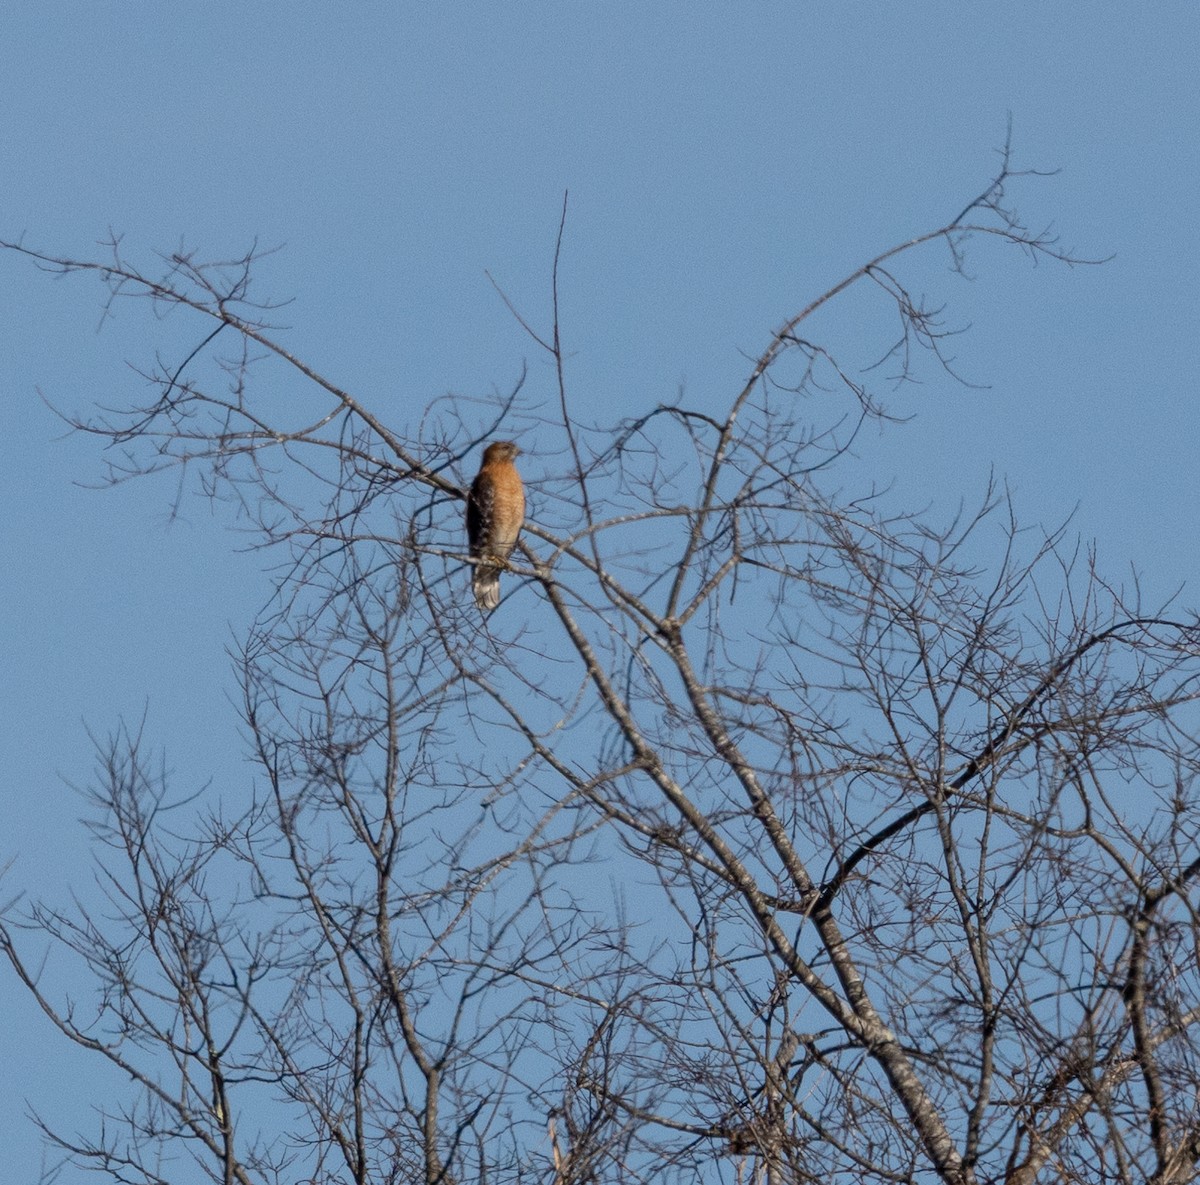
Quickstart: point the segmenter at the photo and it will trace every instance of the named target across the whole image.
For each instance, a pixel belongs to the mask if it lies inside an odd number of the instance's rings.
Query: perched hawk
[[[516,543],[524,520],[525,505],[523,483],[512,461],[520,451],[514,442],[500,441],[489,444],[484,453],[481,468],[472,485],[468,499],[466,521],[470,555],[477,561],[473,567],[472,586],[477,605],[485,612],[493,610],[500,601],[499,575]]]

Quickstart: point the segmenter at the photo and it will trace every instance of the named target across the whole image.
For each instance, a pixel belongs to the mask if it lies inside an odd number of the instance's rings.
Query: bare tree
[[[942,313],[916,299],[907,271],[932,252],[963,272],[971,245],[996,240],[1038,258],[1080,262],[1020,219],[1009,200],[1018,173],[1006,149],[998,176],[952,220],[869,261],[778,328],[724,407],[663,403],[617,425],[592,422],[572,406],[557,306],[545,330],[509,304],[556,377],[554,416],[519,384],[494,402],[432,400],[417,423],[394,424],[282,347],[252,283],[257,254],[216,264],[176,251],[151,272],[128,258],[116,238],[106,260],[76,260],[4,243],[48,271],[97,275],[112,300],[144,300],[193,326],[192,347],[143,371],[149,397],[75,425],[108,441],[112,481],[175,466],[198,472],[208,495],[229,501],[286,560],[268,611],[247,630],[239,661],[255,781],[237,800],[175,798],[143,737],[121,729],[99,745],[93,822],[108,899],[100,904],[10,910],[0,940],[12,969],[68,1041],[122,1068],[130,1086],[91,1135],[44,1129],[66,1156],[122,1182],[508,1182],[709,1181],[1186,1182],[1200,1159],[1197,711],[1200,629],[1195,616],[1129,599],[1058,533],[1023,532],[999,488],[947,523],[905,511],[856,474],[850,449],[861,424],[888,417],[875,385],[949,364]],[[479,443],[498,436],[526,441],[531,513],[497,612],[484,619],[473,602],[462,524],[464,490]],[[874,292],[898,329],[880,357],[845,358],[811,336],[812,317],[853,286]],[[84,1010],[34,970],[45,943],[73,957],[96,996]]]

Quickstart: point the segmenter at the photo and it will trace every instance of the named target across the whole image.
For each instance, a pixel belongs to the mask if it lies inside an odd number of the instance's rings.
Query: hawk
[[[513,463],[520,450],[514,442],[498,441],[489,444],[484,453],[481,467],[472,484],[467,503],[466,522],[470,555],[475,561],[472,577],[472,587],[476,602],[482,611],[491,612],[500,601],[499,577],[517,541],[524,520],[525,502],[522,480]]]

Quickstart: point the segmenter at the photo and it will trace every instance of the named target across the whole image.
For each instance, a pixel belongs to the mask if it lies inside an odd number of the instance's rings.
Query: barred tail
[[[492,565],[480,563],[473,569],[472,587],[476,602],[481,611],[489,612],[497,607],[500,600],[499,577],[500,569]]]

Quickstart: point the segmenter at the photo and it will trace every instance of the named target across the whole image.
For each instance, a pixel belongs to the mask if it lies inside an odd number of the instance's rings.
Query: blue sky
[[[1033,225],[1053,224],[1067,247],[1112,260],[1099,268],[1032,267],[1015,250],[978,250],[967,284],[931,256],[923,278],[967,333],[954,346],[961,370],[986,390],[930,382],[890,397],[911,423],[861,441],[862,458],[914,505],[980,493],[991,469],[1010,482],[1023,521],[1055,525],[1067,516],[1118,579],[1136,565],[1153,596],[1196,585],[1200,415],[1195,387],[1200,170],[1200,7],[1178,0],[1140,9],[1124,4],[665,3],[381,4],[40,4],[14,0],[0,36],[0,235],[63,253],[90,254],[111,229],[135,256],[186,244],[209,256],[281,243],[262,271],[269,292],[290,299],[283,341],[387,419],[411,423],[434,398],[481,396],[510,385],[528,358],[532,388],[550,394],[552,377],[488,283],[485,268],[530,318],[546,323],[553,244],[564,189],[571,191],[562,267],[563,326],[574,396],[600,420],[645,409],[685,387],[695,402],[726,400],[777,323],[876,252],[946,221],[988,182],[1010,112],[1019,164],[1061,172],[1014,191]],[[227,649],[267,594],[263,556],[246,552],[224,513],[189,493],[171,522],[171,478],[101,491],[97,442],[64,433],[41,397],[71,412],[127,397],[160,339],[137,306],[120,307],[99,333],[101,291],[92,283],[47,278],[14,258],[1,258],[4,554],[0,577],[2,862],[13,861],[0,895],[88,893],[81,801],[68,785],[86,783],[92,759],[88,736],[143,717],[181,787],[207,784],[235,797],[245,784]],[[38,1142],[21,1117],[25,1099],[56,1114],[68,1082],[83,1096],[107,1088],[49,1036],[9,980],[0,978],[4,1180],[35,1180]],[[827,332],[854,341],[854,302],[827,313]]]

